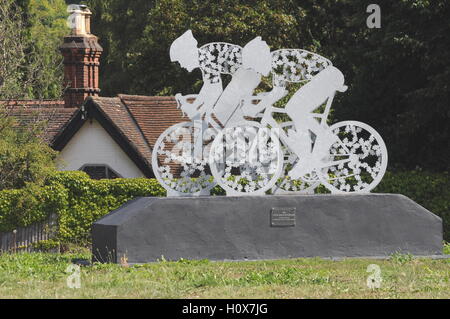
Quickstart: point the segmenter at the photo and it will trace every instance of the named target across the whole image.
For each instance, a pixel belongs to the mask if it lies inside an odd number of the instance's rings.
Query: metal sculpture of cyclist
[[[183,100],[177,96],[182,108],[197,125],[190,122],[177,124],[164,132],[155,145],[152,163],[158,179],[168,191],[168,195],[206,195],[216,181],[230,195],[262,195],[271,190],[272,194],[312,193],[317,186],[322,184],[333,193],[369,192],[381,181],[387,167],[387,150],[381,136],[367,124],[355,121],[343,121],[328,127],[327,119],[335,93],[345,91],[344,76],[329,60],[314,53],[299,49],[283,49],[270,52],[266,43],[258,36],[239,51],[237,46],[226,44],[230,47],[224,52],[235,52],[239,57],[234,60],[222,53],[220,61],[207,53],[198,64],[193,63],[195,54],[194,46],[187,52],[185,41],[179,42],[185,55],[176,59],[189,70],[200,65],[204,78],[204,86],[192,105],[186,104],[189,96]],[[252,95],[262,76],[271,73],[273,80],[273,88],[270,92]],[[277,107],[273,105],[288,93],[287,88],[290,83],[299,83],[303,84],[291,97],[284,107]],[[232,74],[232,80],[223,91],[219,76],[222,72]],[[166,173],[176,166],[173,162],[183,165],[184,170],[178,178]],[[206,53],[214,49],[214,44],[209,44]],[[206,174],[207,162],[212,175]],[[189,30],[184,36],[193,38]],[[195,170],[199,172],[197,176],[193,174]],[[289,119],[280,122],[280,118]],[[166,158],[161,162],[162,154]],[[208,73],[203,70],[214,70]]]
[[[243,47],[242,60],[242,65],[235,73],[231,81],[215,105],[213,111],[215,116],[220,122],[224,128],[217,136],[212,145],[209,160],[211,171],[217,183],[226,190],[228,195],[239,195],[243,193],[262,194],[269,188],[273,186],[282,167],[282,157],[278,138],[272,131],[255,121],[250,121],[245,117],[255,117],[259,111],[273,104],[283,97],[287,92],[284,88],[276,87],[270,92],[253,95],[254,91],[260,83],[261,77],[269,75],[271,71],[271,55],[269,45],[258,36]]]
[[[262,121],[266,125],[280,128],[279,134],[285,154],[284,170],[271,193],[313,193],[315,188],[321,184],[333,193],[343,193],[366,192],[370,191],[381,181],[387,166],[387,149],[380,135],[367,124],[355,121],[346,121],[337,123],[329,127],[327,121],[334,96],[336,92],[344,92],[348,89],[344,84],[344,75],[327,59],[309,51],[298,49],[283,49],[272,52],[272,73],[274,86],[286,87],[288,83],[303,83],[283,108],[270,107],[266,109]],[[273,118],[273,113],[284,113],[292,120],[282,123],[277,123]],[[317,113],[317,109],[322,109],[322,113]]]
[[[199,93],[182,96],[179,92],[175,97],[177,102],[183,113],[187,115],[191,121],[180,123],[168,128],[158,139],[153,150],[152,164],[156,178],[167,191],[169,196],[198,195],[209,194],[209,189],[215,185],[213,178],[206,170],[209,153],[208,145],[212,140],[220,126],[208,125],[206,118],[211,120],[211,110],[223,91],[222,74],[233,74],[240,66],[242,62],[242,47],[224,42],[209,43],[198,48],[197,42],[190,29],[173,42],[170,49],[170,57],[172,62],[179,62],[180,66],[186,69],[190,72],[199,67],[202,73],[203,85]]]
[[[223,90],[221,74],[233,74],[241,63],[241,47],[234,45],[220,42],[207,44],[197,49],[197,42],[190,29],[173,42],[170,49],[170,57],[172,62],[179,62],[179,64],[190,72],[196,68],[200,68],[202,73],[203,85],[199,93],[183,96],[178,93],[176,98],[183,112],[192,120],[200,120],[201,116],[210,110],[221,94]],[[190,104],[188,99],[196,99]]]

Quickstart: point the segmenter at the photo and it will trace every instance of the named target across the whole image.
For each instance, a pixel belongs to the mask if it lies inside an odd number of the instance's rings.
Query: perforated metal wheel
[[[248,195],[264,195],[266,191],[270,189],[274,186],[282,171],[283,165],[283,157],[278,136],[275,131],[263,126],[256,122],[246,122],[223,129],[217,136],[212,144],[209,163],[212,175],[217,183],[226,191],[227,195],[237,196]]]
[[[322,184],[333,193],[368,192],[373,189],[378,185],[385,173],[388,160],[388,155],[386,146],[380,135],[371,127],[365,123],[354,121],[345,121],[334,124],[330,128],[331,132],[339,138],[330,148],[327,161],[329,165],[317,170],[318,175]]]
[[[152,155],[152,164],[155,176],[158,181],[167,191],[168,196],[189,196],[208,195],[211,188],[215,186],[214,180],[208,169],[208,160],[210,144],[215,136],[215,130],[211,128],[201,134],[201,129],[190,122],[184,122],[171,126],[162,133],[155,144]],[[201,138],[201,142],[196,144],[197,138]]]

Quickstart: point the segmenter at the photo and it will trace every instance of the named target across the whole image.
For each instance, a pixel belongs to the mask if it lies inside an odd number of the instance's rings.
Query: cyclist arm
[[[180,106],[183,111],[187,108],[191,110],[197,110],[200,114],[207,111],[208,106],[212,106],[220,95],[222,91],[222,83],[215,83],[205,82],[198,94],[191,94],[183,96],[179,93],[175,96]],[[192,102],[188,102],[187,99],[196,99]]]
[[[266,107],[270,106],[285,96],[289,92],[283,87],[274,87],[270,92],[266,92],[258,94],[250,98],[243,101],[244,103],[242,109],[244,113],[249,116],[254,116],[259,113],[263,111]],[[261,100],[257,105],[252,103],[256,100]]]
[[[206,82],[203,86],[194,102],[195,107],[198,108],[199,113],[203,114],[210,111],[219,97],[223,91],[222,83],[220,82],[216,83],[212,83]]]

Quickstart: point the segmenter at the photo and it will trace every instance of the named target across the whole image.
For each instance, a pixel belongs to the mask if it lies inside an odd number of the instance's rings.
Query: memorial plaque
[[[296,208],[294,207],[291,207],[287,208],[272,208],[270,218],[272,228],[273,227],[284,227],[295,226],[296,222]]]

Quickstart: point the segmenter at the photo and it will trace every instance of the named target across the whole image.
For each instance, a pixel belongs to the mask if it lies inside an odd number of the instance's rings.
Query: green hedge
[[[31,186],[18,190],[5,190],[0,192],[0,232],[11,231],[18,226],[26,226],[46,218],[53,212],[59,216],[59,227],[58,238],[61,242],[83,244],[90,243],[90,230],[93,222],[133,198],[143,196],[165,196],[167,192],[153,179],[141,179],[91,180],[84,172],[59,172],[51,177],[45,186],[40,188]],[[387,173],[382,182],[375,191],[379,192],[404,194],[444,219],[445,240],[450,241],[450,179],[448,173],[435,174],[413,171],[414,172]],[[212,193],[220,196],[224,192],[219,188],[215,188]]]

